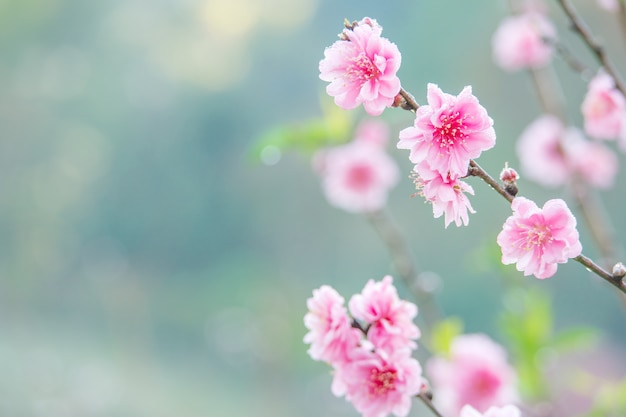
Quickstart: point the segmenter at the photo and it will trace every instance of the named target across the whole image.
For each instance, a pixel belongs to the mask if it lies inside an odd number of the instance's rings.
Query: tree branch
[[[616,88],[626,97],[626,88],[611,60],[609,58],[602,44],[597,41],[586,24],[574,8],[569,0],[558,0],[558,2],[572,24],[573,29],[579,34],[600,63],[601,63],[607,73],[612,77],[615,82]]]

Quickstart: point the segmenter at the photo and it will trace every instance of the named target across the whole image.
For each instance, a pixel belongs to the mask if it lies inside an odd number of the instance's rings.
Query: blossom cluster
[[[428,84],[427,93],[428,104],[419,107],[416,111],[414,126],[400,131],[397,148],[410,150],[409,158],[415,165],[416,185],[426,200],[432,203],[435,218],[445,214],[445,222],[446,228],[453,220],[457,226],[469,223],[468,212],[474,212],[465,193],[473,194],[473,189],[460,179],[467,175],[471,160],[478,157],[483,151],[494,147],[496,138],[493,121],[488,115],[486,109],[480,105],[478,100],[472,93],[471,87],[465,87],[458,96],[445,93],[435,84]]]
[[[303,340],[311,345],[308,352],[313,359],[326,362],[333,367],[332,392],[337,396],[345,396],[364,417],[382,417],[392,414],[401,417],[406,416],[410,410],[412,397],[420,393],[425,383],[419,362],[411,356],[413,350],[417,348],[416,340],[420,337],[420,331],[413,321],[417,314],[417,307],[413,304],[400,299],[391,276],[386,276],[380,282],[368,281],[361,293],[352,296],[349,302],[349,315],[343,298],[332,287],[325,285],[313,291],[313,297],[307,301],[308,311],[304,319],[308,331]]]

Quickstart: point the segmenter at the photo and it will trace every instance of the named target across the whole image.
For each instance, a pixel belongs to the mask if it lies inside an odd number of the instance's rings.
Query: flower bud
[[[503,182],[505,190],[512,196],[516,196],[518,192],[516,181],[520,178],[518,174],[514,169],[509,167],[507,162],[504,167],[500,174],[500,180]]]
[[[626,267],[622,262],[618,262],[613,266],[612,273],[614,277],[625,277],[626,275]]]
[[[501,181],[505,183],[510,182],[515,182],[519,179],[519,175],[518,174],[514,169],[509,167],[507,162],[506,164],[505,162],[505,166],[503,170],[501,171],[500,176]]]

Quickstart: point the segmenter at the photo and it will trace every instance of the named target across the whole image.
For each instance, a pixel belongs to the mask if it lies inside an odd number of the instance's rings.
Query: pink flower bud
[[[504,183],[512,183],[516,182],[519,178],[519,176],[517,172],[512,168],[508,167],[507,163],[502,171],[501,170],[500,176],[500,180]]]

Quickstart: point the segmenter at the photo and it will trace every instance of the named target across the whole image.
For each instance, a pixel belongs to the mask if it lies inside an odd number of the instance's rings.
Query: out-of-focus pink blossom
[[[576,220],[564,201],[560,199],[548,200],[541,209],[532,201],[523,197],[516,197],[512,203],[513,214],[506,221],[501,232],[497,235],[497,241],[502,251],[502,263],[507,264],[516,264],[517,271],[523,271],[525,276],[532,275],[540,279],[549,278],[556,273],[558,263],[565,263],[568,259],[580,255],[582,248],[576,226]]]
[[[372,119],[374,118],[362,121],[355,130],[354,141],[368,142],[369,143],[383,148],[387,145],[390,136],[388,124],[378,119]]]
[[[619,167],[619,163],[617,155],[608,147],[601,143],[587,140],[577,128],[570,128],[565,131],[564,138],[564,148],[566,157],[571,170],[577,175],[578,179],[594,187],[606,189],[612,186]]]
[[[436,356],[430,359],[425,367],[432,385],[434,397],[434,403],[442,414],[448,416],[457,416],[464,405],[470,405],[482,412],[493,406],[501,406],[517,401],[516,376],[514,369],[507,363],[506,352],[502,347],[485,335],[481,334],[460,335],[452,341],[449,358]]]
[[[470,405],[465,405],[461,410],[460,417],[521,417],[521,411],[516,406],[512,405],[507,405],[503,407],[492,407],[488,409],[485,413],[481,413]]]
[[[474,194],[473,188],[468,184],[458,179],[445,178],[438,172],[431,169],[426,160],[414,167],[414,171],[416,174],[414,181],[422,196],[432,204],[434,217],[438,218],[445,214],[444,220],[446,229],[453,220],[457,227],[469,224],[469,218],[468,213],[475,213],[468,198],[464,193]]]
[[[609,188],[612,184],[618,169],[618,161],[614,152],[604,145],[587,140],[577,128],[565,128],[557,117],[550,115],[544,115],[537,119],[528,126],[521,135],[517,143],[517,151],[523,173],[527,178],[547,187],[555,187],[564,185],[574,176],[579,180],[597,188]]]
[[[372,352],[361,349],[359,357],[342,366],[341,374],[345,385],[346,397],[364,417],[385,417],[391,414],[400,417],[406,416],[410,411],[412,399],[420,392],[423,380],[421,367],[416,359],[410,357],[410,349],[398,349],[392,352],[377,351]]]
[[[552,115],[544,115],[535,120],[523,131],[518,140],[516,148],[522,171],[526,178],[548,187],[556,187],[564,184],[571,173],[560,144],[563,133],[563,126],[559,119]]]
[[[619,9],[619,5],[618,0],[597,0],[598,5],[602,8],[608,11],[613,12],[617,12]]]
[[[332,287],[325,285],[313,291],[313,297],[307,300],[308,313],[304,316],[304,323],[309,331],[304,337],[304,342],[311,344],[308,352],[312,359],[324,361],[332,364],[345,362],[353,349],[357,347],[360,339],[360,331],[351,327],[351,321],[344,306],[344,299]]]
[[[584,119],[584,128],[586,133],[590,136],[599,139],[614,139],[619,137],[626,127],[626,100],[620,91],[615,88],[615,84],[613,78],[601,69],[595,77],[590,81],[587,93],[581,106],[582,112]]]
[[[382,139],[378,139],[378,143],[367,134],[361,132],[362,136],[347,144],[320,151],[314,156],[314,162],[322,178],[322,186],[326,197],[330,204],[350,212],[371,212],[379,210],[385,206],[389,190],[396,185],[399,179],[399,171],[395,162],[385,151],[381,145]]]
[[[338,40],[324,51],[325,58],[319,62],[320,78],[325,81],[330,82],[326,89],[327,93],[334,98],[335,103],[340,107],[346,109],[352,109],[361,104],[370,115],[380,115],[386,107],[390,107],[401,88],[400,81],[396,74],[401,64],[401,55],[396,45],[381,36],[382,29],[374,19],[365,18],[352,30],[344,30],[343,35],[347,40]]]
[[[385,276],[382,281],[376,282],[369,280],[360,294],[353,295],[349,302],[349,308],[353,317],[369,324],[367,336],[376,349],[390,352],[408,347],[416,348],[415,340],[419,338],[420,332],[413,321],[417,314],[417,308],[415,304],[400,299],[396,289],[393,285],[393,277]]]
[[[528,12],[520,15],[506,17],[500,24],[492,37],[493,56],[495,63],[504,69],[510,71],[515,71],[527,68],[538,68],[546,65],[552,57],[554,48],[549,41],[556,39],[556,29],[550,20],[543,13]]]
[[[428,84],[427,98],[428,104],[421,106],[417,109],[414,125],[401,131],[399,137],[398,148],[410,150],[410,160],[417,165],[426,160],[430,168],[440,173],[442,177],[454,179],[466,175],[470,160],[479,156],[482,151],[492,148],[495,144],[496,137],[492,119],[488,115],[486,109],[480,105],[478,100],[472,93],[471,87],[465,87],[458,96],[445,93],[435,84]]]

